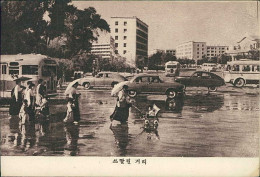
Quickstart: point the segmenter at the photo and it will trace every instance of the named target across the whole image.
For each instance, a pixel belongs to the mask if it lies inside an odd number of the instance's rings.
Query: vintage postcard
[[[0,110],[1,144],[1,176],[259,176],[259,89],[260,71],[259,50],[260,46],[259,23],[259,1],[93,1],[47,0],[45,1],[1,1],[1,46],[0,69]]]

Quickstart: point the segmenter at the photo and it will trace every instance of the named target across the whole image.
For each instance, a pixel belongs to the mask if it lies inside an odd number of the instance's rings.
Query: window
[[[124,32],[127,32],[127,29],[124,29]]]
[[[124,36],[124,40],[128,39],[127,38],[127,36]]]
[[[2,74],[7,74],[7,66],[6,65],[2,65],[2,69],[1,67],[2,71]]]
[[[244,65],[242,71],[250,71],[250,66],[248,65]]]
[[[38,65],[22,65],[22,74],[25,75],[38,75]]]
[[[233,65],[232,70],[233,71],[239,71],[239,65]]]
[[[159,77],[150,77],[151,82],[156,83],[160,83],[160,81]]]
[[[115,54],[118,54],[118,50],[115,50]]]
[[[118,36],[115,36],[115,40],[118,40]]]
[[[125,51],[124,49],[123,54],[126,54],[126,50]]]
[[[118,47],[118,43],[115,43],[115,47]]]
[[[124,43],[124,47],[126,47],[126,43]]]
[[[118,25],[118,21],[115,21],[115,25]]]
[[[199,47],[199,44],[196,45]]]
[[[42,76],[56,76],[56,66],[48,66],[46,65],[42,67]]]
[[[199,54],[199,52],[196,53]]]
[[[128,25],[127,24],[127,22],[124,22],[124,26]]]
[[[199,56],[196,57],[199,58]]]
[[[117,29],[116,27],[115,32],[118,33],[118,28]]]
[[[135,82],[139,82],[137,83],[144,82],[149,82],[149,77],[140,77],[136,78]]]
[[[19,75],[19,63],[17,62],[10,62],[9,70],[9,74],[11,75],[15,74]]]

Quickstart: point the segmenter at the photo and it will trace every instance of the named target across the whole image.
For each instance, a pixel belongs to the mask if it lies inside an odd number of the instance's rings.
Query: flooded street
[[[11,155],[68,156],[72,155],[83,156],[124,156],[173,157],[258,157],[259,127],[259,96],[258,89],[247,87],[241,89],[228,86],[222,86],[217,92],[208,94],[206,89],[202,88],[187,88],[186,95],[172,100],[166,100],[166,95],[138,95],[133,104],[144,114],[147,110],[147,106],[151,104],[155,104],[161,109],[158,115],[159,119],[158,136],[154,132],[148,133],[142,130],[143,122],[141,114],[135,107],[130,108],[130,113],[128,121],[128,125],[122,125],[116,121],[111,124],[109,117],[115,108],[116,98],[110,96],[110,90],[85,90],[81,89],[80,106],[81,120],[79,125],[65,125],[62,121],[65,116],[66,110],[66,102],[62,96],[51,100],[50,105],[51,116],[50,121],[40,124],[33,124],[25,126],[19,126],[19,120],[15,118],[9,119],[8,112],[2,110],[0,113],[1,121],[1,155]]]

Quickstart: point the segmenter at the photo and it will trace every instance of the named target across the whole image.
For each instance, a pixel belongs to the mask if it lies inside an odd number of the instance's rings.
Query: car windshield
[[[177,68],[177,65],[167,65],[167,68]]]

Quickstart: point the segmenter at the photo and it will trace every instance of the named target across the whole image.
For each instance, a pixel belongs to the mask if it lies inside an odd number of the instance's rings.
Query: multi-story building
[[[92,54],[102,57],[104,59],[109,59],[107,60],[112,61],[113,57],[115,56],[114,47],[114,39],[110,38],[109,40],[107,36],[106,37],[106,41],[99,42],[95,43],[92,44],[91,50],[91,54]]]
[[[176,50],[174,49],[169,49],[165,50],[166,55],[168,53],[174,55],[172,56],[176,56]]]
[[[214,57],[217,57],[221,55],[222,54],[226,53],[229,49],[229,47],[227,46],[207,46],[207,58],[210,59]]]
[[[182,59],[192,59],[196,61],[202,59],[204,55],[205,56],[207,51],[206,50],[206,42],[198,42],[190,41],[181,44],[177,46],[176,53],[176,57]]]
[[[142,67],[144,63],[144,62],[148,57],[148,25],[136,17],[111,17],[111,21],[110,25],[111,29],[111,36],[114,38],[115,42],[115,53],[121,55],[121,56],[126,58],[128,63],[130,63],[138,67]]]

